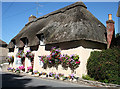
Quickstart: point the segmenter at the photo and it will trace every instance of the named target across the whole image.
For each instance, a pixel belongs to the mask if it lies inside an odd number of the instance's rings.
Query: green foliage
[[[82,77],[83,79],[95,81],[95,79],[90,77],[89,75],[83,75]]]
[[[50,55],[46,56],[42,56],[40,57],[40,61],[42,61],[46,67],[45,68],[48,66],[49,67],[53,67],[51,66],[58,67],[59,64],[61,64],[64,69],[67,69],[68,67],[72,68],[70,69],[73,70],[79,67],[80,63],[79,59],[79,55],[74,54],[70,56],[66,54],[61,55],[61,50],[62,49],[58,48],[53,47],[50,52],[51,52]]]
[[[88,75],[96,80],[107,83],[111,83],[120,84],[120,75],[119,70],[120,72],[120,65],[119,67],[120,63],[120,49],[118,48],[111,48],[113,49],[109,49],[101,51],[96,51],[92,52],[89,59],[88,60],[87,65]]]

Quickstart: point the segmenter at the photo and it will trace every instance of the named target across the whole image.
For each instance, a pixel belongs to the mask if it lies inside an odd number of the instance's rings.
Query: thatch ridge
[[[30,24],[31,23],[36,22],[38,20],[42,19],[47,18],[52,15],[54,15],[60,13],[64,13],[65,11],[78,6],[83,6],[81,7],[87,8],[85,4],[82,2],[77,2],[72,4],[57,10],[52,12],[48,14],[35,19],[36,20],[33,20],[27,23],[26,26]]]

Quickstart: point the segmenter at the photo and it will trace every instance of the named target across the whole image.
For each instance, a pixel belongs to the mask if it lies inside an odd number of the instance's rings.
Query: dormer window
[[[28,39],[26,37],[21,39],[25,46],[26,48],[28,45]]]
[[[14,40],[12,40],[12,42],[15,46],[16,49],[17,45],[16,47],[16,41]]]
[[[46,45],[44,43],[44,35],[42,33],[40,36],[40,45],[42,46]]]
[[[26,37],[25,42],[25,47],[29,46],[28,45],[28,39]]]

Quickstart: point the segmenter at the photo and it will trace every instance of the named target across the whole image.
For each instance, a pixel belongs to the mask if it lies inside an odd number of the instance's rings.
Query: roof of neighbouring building
[[[39,40],[37,36],[41,34],[44,34],[45,40],[45,44],[49,44],[63,42],[78,40],[88,40],[98,42],[105,44],[107,43],[105,34],[106,32],[106,27],[93,15],[87,10],[87,8],[83,2],[77,2],[75,3],[70,5],[56,11],[52,12],[48,14],[38,18],[27,23],[23,29],[13,38],[9,44],[11,44],[13,40],[15,40],[18,47],[20,47],[24,46],[24,45],[21,40],[22,39],[27,38],[28,40],[28,46],[34,46],[39,44]],[[10,49],[10,47],[14,46],[14,44],[11,46],[9,46]]]
[[[120,17],[120,3],[118,9],[117,13],[117,17]]]
[[[1,40],[0,41],[0,48],[2,46],[3,47],[7,47],[8,44],[5,42]]]

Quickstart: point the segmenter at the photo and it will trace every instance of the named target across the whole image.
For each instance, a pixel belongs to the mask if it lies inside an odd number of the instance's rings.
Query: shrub
[[[88,58],[87,67],[88,75],[96,80],[101,81],[99,82],[111,83],[120,84],[119,79],[120,81],[120,76],[119,71],[120,71],[119,67],[120,69],[119,63],[120,65],[120,49],[116,48],[111,48],[113,49],[109,49],[101,51],[96,51],[92,52],[89,59]]]
[[[95,79],[90,77],[89,75],[83,75],[82,77],[83,79],[95,81]]]

